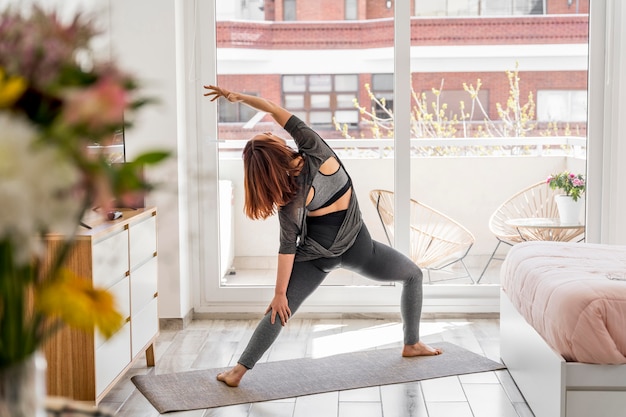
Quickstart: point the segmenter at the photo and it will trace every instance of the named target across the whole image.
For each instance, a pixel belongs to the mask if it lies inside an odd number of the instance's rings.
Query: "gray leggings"
[[[294,314],[308,296],[310,296],[332,270],[339,268],[345,268],[368,278],[384,282],[401,281],[403,285],[401,297],[401,313],[403,321],[404,344],[411,345],[419,342],[419,327],[422,305],[422,271],[414,262],[398,251],[382,243],[373,240],[364,224],[353,246],[341,256],[332,258],[322,258],[310,261],[295,262],[286,293],[290,310]],[[251,369],[277,338],[282,328],[279,318],[277,317],[274,324],[270,323],[271,310],[260,321],[238,363],[249,369]]]

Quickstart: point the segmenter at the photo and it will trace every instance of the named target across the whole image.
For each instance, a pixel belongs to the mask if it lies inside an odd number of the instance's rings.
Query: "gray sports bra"
[[[311,201],[307,206],[308,211],[314,211],[329,206],[340,198],[351,186],[351,180],[344,168],[341,165],[338,170],[332,174],[328,175],[325,175],[320,172],[317,173],[314,178],[311,185],[314,191],[314,195]]]

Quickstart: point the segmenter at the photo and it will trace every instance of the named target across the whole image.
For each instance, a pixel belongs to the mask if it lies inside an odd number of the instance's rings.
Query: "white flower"
[[[14,246],[15,260],[23,264],[39,253],[40,245],[39,234],[48,230],[70,235],[76,226],[80,209],[80,199],[71,194],[80,180],[78,170],[54,147],[36,143],[37,131],[24,119],[3,111],[0,116],[0,240],[9,239]]]

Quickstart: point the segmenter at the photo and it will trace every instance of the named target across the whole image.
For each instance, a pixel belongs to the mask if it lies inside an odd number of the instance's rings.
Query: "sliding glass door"
[[[307,122],[330,143],[350,171],[366,224],[374,238],[396,247],[414,259],[425,270],[425,308],[435,310],[497,308],[499,262],[487,263],[497,241],[490,229],[490,217],[501,203],[518,191],[556,171],[586,171],[586,124],[588,0],[567,8],[556,0],[495,2],[484,0],[426,2],[420,0],[381,2],[347,1],[331,9],[311,1],[248,1],[243,3],[217,0],[215,12],[216,81],[225,87],[274,100]],[[274,284],[278,234],[278,220],[252,221],[243,215],[243,184],[241,152],[246,140],[260,132],[270,131],[288,139],[288,134],[268,117],[241,104],[218,103],[217,137],[220,198],[220,271],[215,283],[205,287],[204,297],[211,302],[264,303]],[[381,287],[354,274],[333,273],[309,303],[313,311],[398,311],[397,287]],[[393,192],[393,222],[391,232],[385,228],[370,194],[374,189]]]

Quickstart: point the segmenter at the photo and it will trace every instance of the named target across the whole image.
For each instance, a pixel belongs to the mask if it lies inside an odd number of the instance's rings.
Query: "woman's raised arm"
[[[210,97],[211,101],[215,101],[221,97],[223,97],[230,102],[241,102],[260,111],[269,113],[280,126],[284,127],[292,114],[285,109],[271,101],[264,98],[231,91],[221,87],[210,85],[203,87],[209,91],[205,92],[204,95]]]

